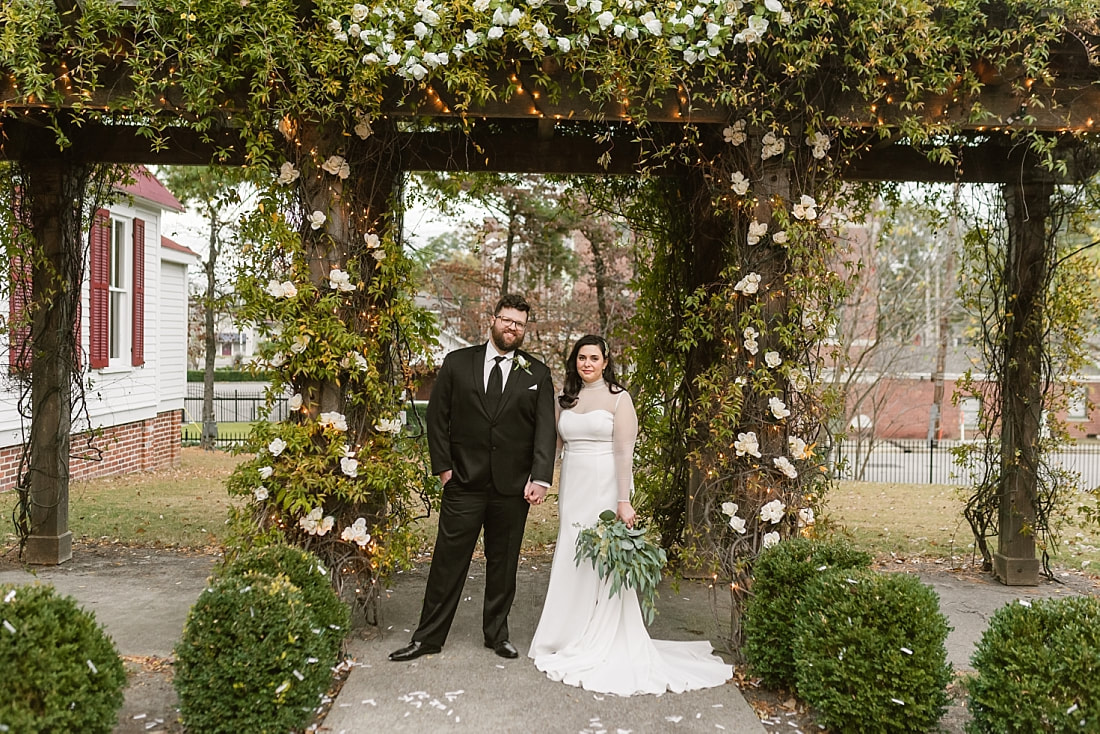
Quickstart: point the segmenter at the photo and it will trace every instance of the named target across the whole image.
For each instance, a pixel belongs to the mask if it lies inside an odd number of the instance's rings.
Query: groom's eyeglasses
[[[520,322],[513,319],[501,316],[495,316],[495,319],[505,328],[514,328],[516,331],[523,332],[527,326],[526,322]]]

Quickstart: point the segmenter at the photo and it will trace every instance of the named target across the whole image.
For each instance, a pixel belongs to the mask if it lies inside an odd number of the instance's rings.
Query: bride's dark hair
[[[562,394],[557,398],[562,409],[569,409],[576,405],[583,383],[576,366],[577,358],[582,347],[594,345],[598,347],[606,361],[602,376],[612,394],[622,392],[626,389],[614,376],[614,365],[607,342],[601,336],[590,334],[581,337],[574,345],[565,363],[566,370]]]

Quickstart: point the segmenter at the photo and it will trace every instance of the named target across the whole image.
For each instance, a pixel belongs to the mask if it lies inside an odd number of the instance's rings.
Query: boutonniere
[[[514,358],[513,369],[521,369],[529,375],[531,375],[530,366],[530,362],[522,355],[518,355]]]

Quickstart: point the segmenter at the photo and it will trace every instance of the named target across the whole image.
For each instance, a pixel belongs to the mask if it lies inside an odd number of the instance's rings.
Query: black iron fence
[[[839,480],[919,484],[942,484],[969,485],[976,479],[956,459],[952,449],[965,443],[959,441],[895,440],[876,439],[872,440],[850,440],[836,444],[828,454],[828,461]],[[214,397],[215,420],[219,423],[251,423],[264,420],[277,421],[285,419],[288,414],[286,398],[276,401],[268,411],[263,393],[252,390],[221,389]],[[1084,441],[1055,454],[1053,460],[1057,465],[1081,475],[1080,487],[1089,489],[1100,485],[1100,442]],[[203,399],[201,384],[190,383],[185,403],[183,445],[198,445],[200,436]],[[221,425],[216,443],[220,447],[231,447],[248,440],[249,429],[243,426],[228,430]],[[421,425],[410,413],[409,420],[417,426]],[[418,404],[415,409],[422,411],[425,404]]]
[[[830,458],[835,474],[840,480],[901,483],[922,483],[968,485],[977,480],[967,468],[959,464],[952,449],[965,443],[960,441],[892,440],[880,440],[846,441],[834,446]],[[1079,474],[1081,488],[1089,489],[1100,485],[1100,442],[1083,441],[1054,454],[1050,459],[1054,465]]]
[[[249,423],[266,420],[281,421],[288,415],[287,402],[286,398],[279,399],[271,407],[269,412],[263,392],[254,390],[238,390],[229,388],[216,391],[213,397],[214,419],[218,422],[232,422]],[[188,393],[184,400],[184,423],[201,423],[203,406],[203,385],[198,383],[188,383]]]

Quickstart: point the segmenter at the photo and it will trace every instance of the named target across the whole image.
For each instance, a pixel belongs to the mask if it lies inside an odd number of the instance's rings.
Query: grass
[[[75,482],[70,485],[69,525],[75,540],[85,542],[102,542],[170,547],[197,548],[220,545],[224,538],[226,517],[230,501],[223,483],[241,457],[220,451],[206,452],[196,448],[183,448],[180,466],[153,473],[143,472]],[[0,494],[0,507],[10,518],[16,502],[15,492]],[[9,525],[5,530],[4,545],[9,548],[15,540]]]
[[[253,423],[249,422],[227,422],[223,421],[217,423],[218,432],[218,436],[223,438],[230,437],[236,438],[246,436],[250,434]],[[202,422],[189,422],[182,425],[182,436],[185,441],[199,441],[201,438],[202,426]]]
[[[844,482],[839,484],[827,498],[827,507],[822,519],[826,526],[849,535],[857,545],[880,557],[909,557],[918,556],[958,560],[968,559],[976,552],[970,528],[963,515],[965,499],[958,487],[946,485],[924,485],[881,483]],[[1057,533],[1061,544],[1050,551],[1053,565],[1065,569],[1100,569],[1100,528],[1070,522]],[[996,538],[990,540],[992,547],[996,547]]]
[[[70,528],[78,541],[190,548],[217,546],[224,542],[226,514],[230,501],[223,484],[241,457],[221,451],[207,452],[197,448],[183,448],[180,467],[166,471],[124,475],[73,483],[70,489]],[[974,551],[970,530],[962,515],[964,500],[954,486],[848,482],[839,484],[829,497],[820,521],[826,528],[849,536],[856,544],[881,558],[927,557],[960,561],[969,559]],[[1070,524],[1060,532],[1061,545],[1052,553],[1054,566],[1066,569],[1100,569],[1100,528]],[[555,541],[558,529],[557,496],[553,491],[544,504],[530,508],[524,543],[525,552],[545,550]],[[427,547],[434,541],[437,515],[415,521],[415,528]],[[0,494],[0,509],[10,518],[15,502],[14,493]],[[16,541],[8,525],[1,537],[5,548],[11,547]]]

